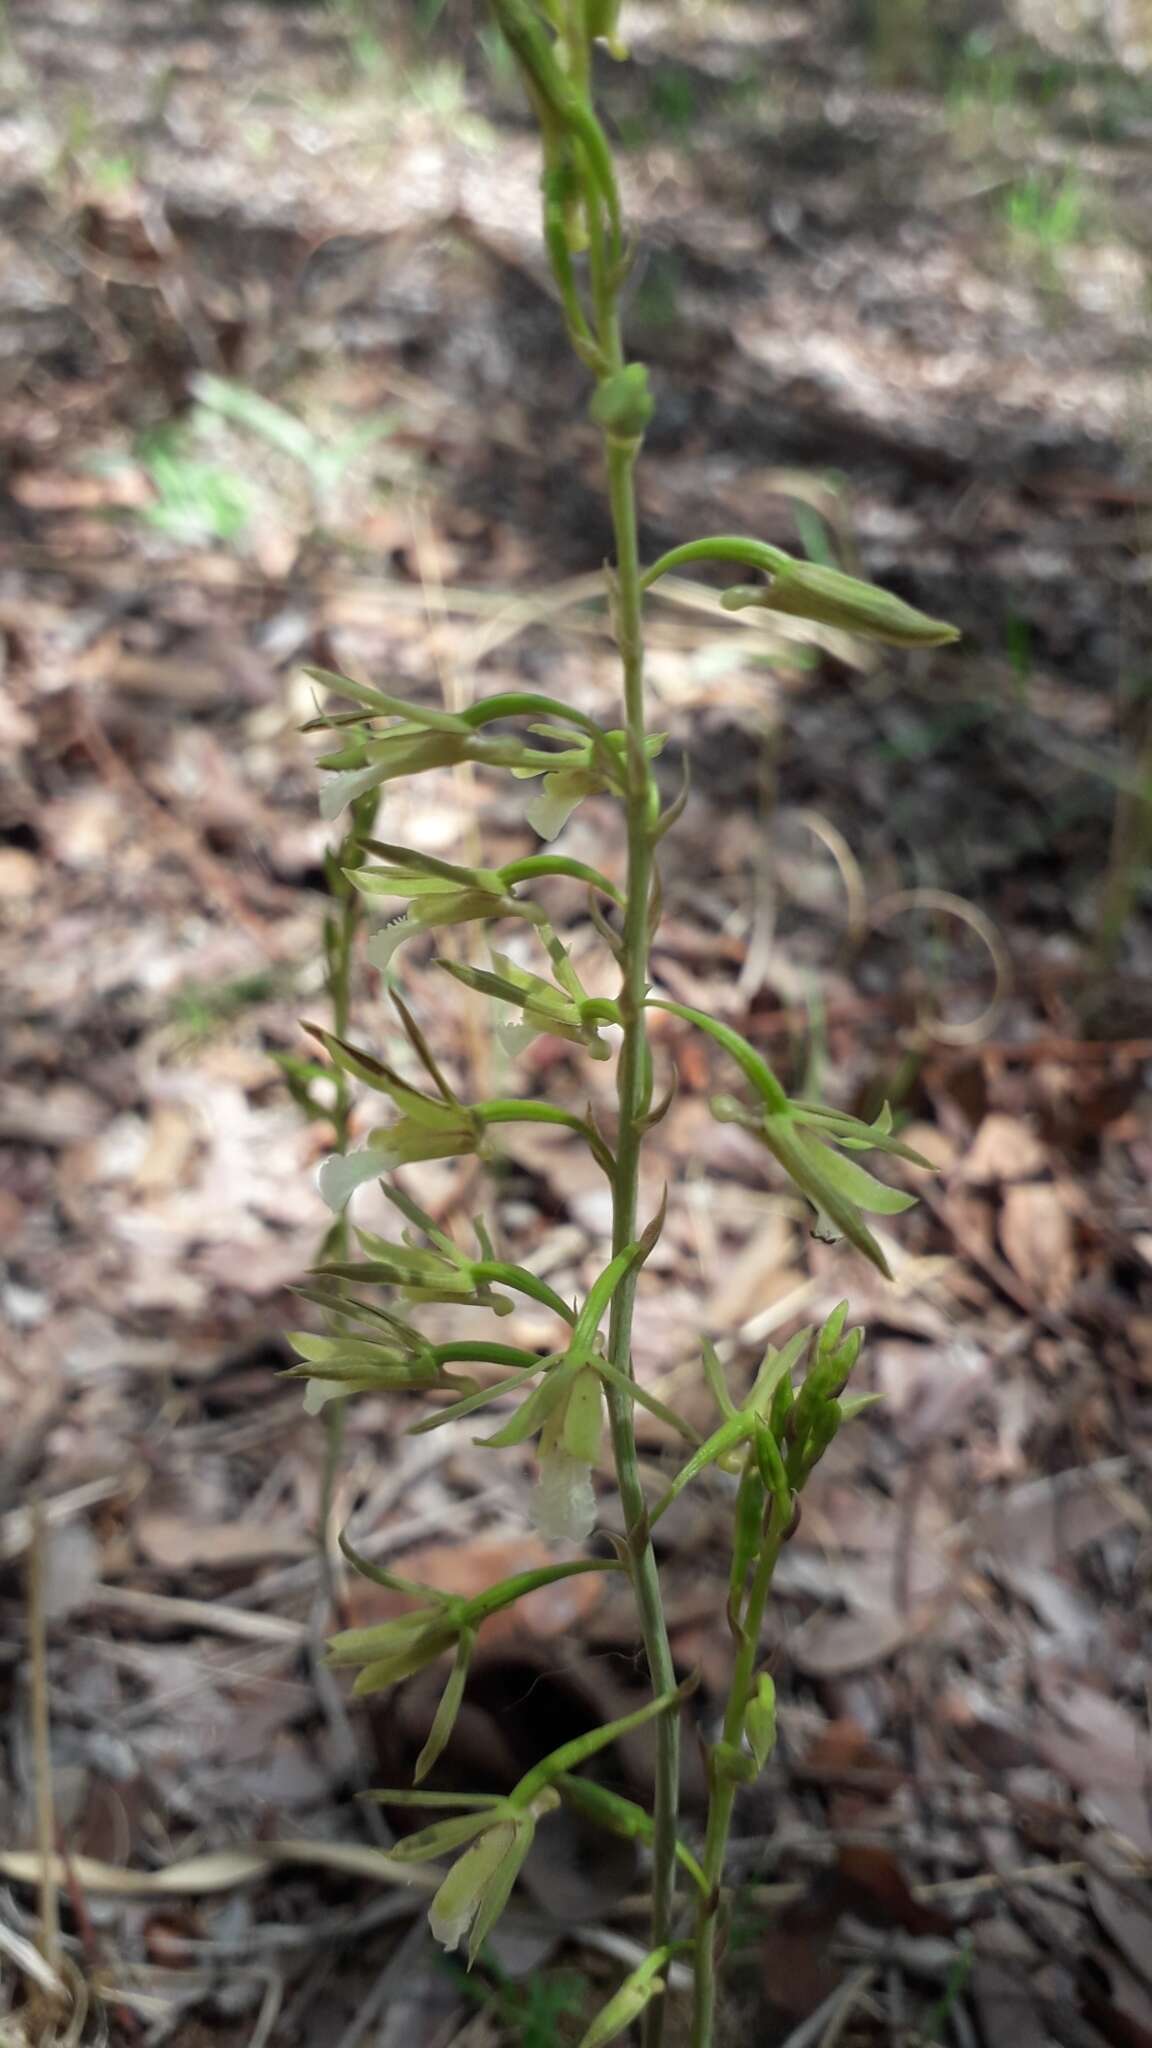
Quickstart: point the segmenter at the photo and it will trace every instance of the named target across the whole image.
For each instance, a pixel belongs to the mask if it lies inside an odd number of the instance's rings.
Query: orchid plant
[[[668,1104],[656,1098],[648,1019],[659,1009],[710,1037],[743,1089],[715,1097],[714,1113],[749,1130],[810,1206],[820,1235],[844,1239],[885,1274],[886,1256],[865,1217],[895,1215],[913,1201],[858,1163],[862,1151],[926,1166],[894,1133],[887,1111],[872,1123],[788,1094],[760,1053],[728,1024],[653,993],[648,959],[659,910],[656,853],[685,799],[663,802],[652,766],[663,740],[645,727],[643,598],[666,574],[703,559],[736,566],[745,579],[722,594],[727,609],[758,605],[906,649],[951,642],[956,631],[870,584],[749,537],[718,535],[676,547],[645,568],[640,561],[634,476],[653,405],[645,367],[625,357],[619,304],[631,259],[614,159],[591,93],[595,44],[623,59],[615,0],[490,0],[541,129],[543,236],[567,337],[590,376],[616,544],[607,592],[622,669],[623,719],[610,729],[546,694],[507,692],[453,712],[423,708],[330,671],[308,671],[325,695],[309,729],[335,730],[339,743],[321,759],[323,816],[352,818],[334,874],[342,907],[329,948],[344,994],[355,918],[382,903],[394,912],[366,949],[386,978],[418,1081],[350,1039],[346,1000],[336,1003],[333,1028],[311,1027],[338,1086],[338,1143],[319,1180],[338,1223],[303,1295],[325,1314],[328,1334],[294,1338],[310,1409],[372,1391],[405,1392],[423,1404],[412,1428],[423,1432],[498,1405],[500,1425],[476,1440],[492,1450],[536,1442],[538,1524],[555,1541],[583,1542],[598,1517],[593,1478],[607,1426],[625,1534],[614,1555],[561,1562],[508,1580],[469,1600],[437,1592],[370,1565],[345,1543],[348,1563],[414,1603],[401,1618],[336,1636],[332,1661],[357,1668],[356,1692],[380,1693],[428,1665],[445,1664],[445,1689],[416,1769],[417,1789],[450,1738],[482,1621],[541,1585],[586,1571],[623,1571],[631,1581],[653,1694],[643,1710],[552,1753],[505,1798],[389,1791],[387,1801],[455,1809],[405,1840],[396,1853],[411,1860],[454,1858],[430,1908],[433,1933],[476,1958],[509,1898],[535,1831],[563,1801],[648,1845],[652,1918],[647,1953],[585,2033],[582,2048],[597,2048],[640,2023],[645,2048],[660,2044],[669,1963],[686,1961],[693,1985],[692,2048],[714,2043],[727,1840],[736,1795],[763,1770],[775,1744],[775,1687],[762,1659],[763,1626],[775,1565],[797,1522],[799,1494],[836,1434],[870,1399],[846,1393],[862,1333],[846,1328],[847,1305],[766,1355],[740,1400],[706,1337],[701,1362],[718,1416],[705,1438],[635,1379],[632,1334],[638,1275],[662,1231],[663,1209],[642,1227],[637,1211],[641,1145]],[[575,1306],[527,1269],[498,1258],[482,1218],[465,1251],[389,1176],[415,1162],[498,1153],[501,1127],[526,1120],[567,1126],[583,1139],[611,1188],[612,1236],[600,1274]],[[394,980],[407,940],[458,925],[515,926],[538,948],[532,970],[494,946],[487,968],[444,958],[440,968],[492,1004],[495,1027],[509,1052],[545,1034],[616,1064],[617,1125],[609,1138],[588,1115],[524,1096],[468,1102],[455,1091]],[[653,1532],[679,1493],[714,1466],[737,1475],[726,1620],[735,1645],[732,1684],[720,1725],[706,1731],[710,1804],[706,1832],[695,1852],[678,1835],[679,1739],[685,1690],[674,1673]],[[628,855],[622,884],[560,851],[535,853],[497,868],[459,865],[375,838],[373,813],[388,783],[463,762],[538,782],[526,823],[550,842],[585,798],[606,793],[623,807]],[[419,1329],[420,1304],[446,1302],[506,1315],[520,1295],[552,1315],[556,1340],[545,1356],[489,1338],[437,1344]],[[614,998],[590,994],[540,901],[540,885],[559,875],[587,886],[590,920],[620,971]],[[659,1749],[651,1814],[599,1786],[581,1767],[630,1727],[651,1720]],[[657,1412],[685,1444],[684,1460],[657,1499],[645,1492],[634,1428],[637,1403]],[[403,1224],[394,1239],[348,1228],[347,1204],[366,1181],[381,1181]],[[386,1119],[359,1150],[347,1151],[349,1091],[356,1082],[385,1099]]]

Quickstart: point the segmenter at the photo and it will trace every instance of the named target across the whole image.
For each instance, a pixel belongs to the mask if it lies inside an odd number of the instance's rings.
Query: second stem
[[[616,630],[623,669],[627,744],[627,902],[623,938],[623,980],[619,1000],[624,1034],[618,1069],[619,1127],[613,1189],[613,1255],[636,1240],[640,1151],[650,1095],[650,1062],[644,1010],[648,981],[649,919],[653,869],[653,787],[645,744],[641,594],[633,471],[635,446],[606,437],[610,497],[616,547]],[[623,1388],[609,1386],[607,1393],[615,1463],[643,1639],[654,1691],[670,1692],[676,1683],[637,1456],[633,1402]],[[658,1722],[652,1881],[652,1947],[669,1941],[674,1897],[679,1779],[679,1727],[676,1715],[667,1715]],[[611,1301],[608,1357],[621,1374],[632,1376],[631,1341],[637,1275],[629,1274]],[[650,2004],[644,2022],[644,2048],[657,2048],[662,2034],[663,2000]]]

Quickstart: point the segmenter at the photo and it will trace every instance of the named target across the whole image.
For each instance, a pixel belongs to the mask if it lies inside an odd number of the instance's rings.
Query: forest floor
[[[964,630],[959,650],[878,656],[843,634],[721,613],[711,588],[682,582],[651,608],[651,691],[669,792],[690,763],[690,803],[666,847],[658,984],[747,1031],[792,1086],[869,1114],[887,1098],[938,1172],[885,1234],[894,1283],[818,1241],[747,1135],[708,1116],[714,1062],[668,1018],[655,1043],[676,1100],[649,1144],[645,1200],[671,1186],[667,1228],[642,1284],[637,1373],[703,1423],[702,1331],[743,1384],[765,1347],[848,1298],[867,1331],[859,1384],[884,1396],[827,1457],[780,1569],[770,1652],[782,1699],[777,1756],[738,1810],[726,2039],[762,2043],[1144,2048],[1152,2041],[1152,1127],[1150,560],[1152,553],[1152,90],[1139,51],[1036,42],[1004,23],[949,40],[914,6],[873,11],[901,31],[862,39],[845,5],[649,4],[627,9],[633,62],[604,72],[638,250],[628,334],[659,398],[640,481],[644,552],[734,529],[865,572]],[[423,1681],[369,1717],[337,1688],[319,1653],[333,1619],[316,1547],[325,1437],[277,1375],[326,1218],[314,1182],[331,1131],[299,1113],[277,1064],[321,1010],[324,867],[305,662],[339,668],[430,704],[527,683],[605,716],[618,688],[600,575],[610,545],[583,372],[568,363],[537,232],[537,143],[490,38],[383,34],[370,6],[8,0],[0,49],[0,960],[6,1023],[0,1117],[0,1687],[13,1709],[0,1764],[0,2041],[36,2039],[37,1791],[32,1650],[46,1632],[63,1954],[74,2042],[488,2048],[573,2042],[642,1939],[642,1877],[629,1846],[545,1828],[489,1971],[472,1980],[437,1954],[359,1789],[401,1779],[428,1728]],[[547,1555],[526,1526],[527,1457],[477,1452],[467,1423],[413,1439],[403,1403],[351,1403],[333,1525],[410,1577],[469,1591]],[[448,1770],[458,1784],[506,1784],[559,1738],[639,1697],[634,1620],[609,1581],[584,1578],[537,1596],[516,1627],[489,1627]],[[566,1133],[515,1126],[485,1199],[498,1242],[567,1294],[600,1270],[609,1218],[600,1172]],[[408,999],[464,1091],[540,1092],[609,1109],[612,1079],[551,1039],[510,1069],[418,941],[401,956]],[[727,1683],[723,1492],[660,1522],[675,1652],[707,1729]],[[534,847],[516,785],[446,773],[388,793],[385,836],[449,858],[509,859]],[[462,1233],[482,1196],[468,1162],[439,1162],[408,1183],[445,1226]],[[617,875],[625,853],[611,804],[588,802],[563,846]],[[355,1036],[396,1054],[396,1023],[370,969],[357,973]],[[593,976],[597,945],[578,892],[557,884],[552,908]],[[674,1456],[663,1424],[641,1418],[645,1479],[658,1487]],[[642,1743],[616,1758],[619,1781],[643,1799],[652,1763]],[[546,1344],[549,1315],[510,1316],[505,1341]],[[699,1826],[699,1764],[685,1766],[686,1831]],[[338,1580],[343,1616],[386,1611]]]

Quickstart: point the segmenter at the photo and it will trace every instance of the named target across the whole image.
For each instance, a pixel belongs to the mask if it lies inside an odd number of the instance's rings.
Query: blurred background
[[[669,795],[689,764],[692,796],[665,853],[659,985],[747,1031],[793,1088],[870,1115],[885,1099],[940,1172],[885,1236],[894,1284],[819,1242],[750,1140],[709,1118],[710,1052],[665,1019],[656,1055],[677,1096],[652,1142],[646,1202],[673,1187],[667,1232],[643,1280],[637,1371],[701,1423],[700,1331],[744,1385],[765,1347],[848,1296],[868,1332],[861,1383],[885,1399],[834,1446],[781,1568],[771,1656],[783,1700],[778,1756],[740,1811],[728,1967],[732,2042],[1139,2048],[1152,2041],[1150,1698],[1152,720],[1148,574],[1152,537],[1152,7],[1147,0],[624,1],[629,58],[601,76],[636,240],[628,345],[651,365],[658,406],[639,480],[645,554],[705,532],[742,531],[873,578],[964,629],[959,649],[896,655],[768,614],[723,614],[708,582],[670,581],[650,607],[652,715]],[[609,717],[618,687],[599,574],[610,544],[584,373],[569,360],[540,249],[535,134],[481,0],[8,0],[0,10],[0,955],[6,1029],[0,1107],[0,1688],[12,1710],[0,1765],[0,2036],[53,2039],[36,1997],[35,1644],[47,1640],[56,1840],[71,2041],[545,2048],[576,2040],[643,1934],[632,1849],[550,1822],[488,1970],[471,1979],[430,1949],[416,1892],[381,1882],[363,1784],[403,1782],[435,1700],[418,1680],[370,1717],[349,1707],[318,1654],[333,1612],[317,1550],[325,1437],[278,1372],[325,1221],[314,1178],[332,1135],[298,1019],[323,1017],[324,853],[305,662],[330,666],[431,705],[528,685]],[[476,1452],[467,1426],[412,1440],[401,1403],[352,1403],[333,1521],[411,1577],[468,1592],[546,1555],[524,1519],[531,1460]],[[501,1785],[643,1684],[627,1601],[583,1577],[489,1630],[444,1783]],[[410,1171],[408,1186],[460,1240],[481,1200],[502,1246],[569,1293],[600,1269],[609,1219],[600,1173],[564,1132],[515,1126],[484,1194],[466,1160]],[[399,955],[407,998],[463,1093],[537,1093],[610,1112],[612,1077],[550,1039],[510,1066],[418,940]],[[677,1661],[702,1670],[701,1726],[724,1695],[727,1500],[719,1485],[659,1524]],[[387,790],[382,834],[454,860],[532,850],[520,784],[450,772]],[[612,805],[593,800],[572,818],[562,849],[619,874],[624,850]],[[591,982],[605,973],[581,892],[558,883],[550,905]],[[403,1061],[395,1019],[360,962],[353,1035]],[[658,1488],[675,1455],[659,1422],[641,1419],[645,1473]],[[612,1759],[616,1783],[643,1800],[652,1765],[644,1743]],[[386,1614],[390,1595],[337,1582],[344,1619]],[[545,1346],[551,1322],[535,1309],[501,1326],[505,1341]],[[699,1823],[700,1766],[688,1746],[687,1830]]]

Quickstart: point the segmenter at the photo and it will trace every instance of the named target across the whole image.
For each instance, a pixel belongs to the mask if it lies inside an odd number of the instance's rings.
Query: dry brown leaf
[[[958,1168],[958,1179],[966,1186],[999,1185],[1032,1178],[1046,1168],[1048,1161],[1046,1148],[1031,1127],[1017,1118],[1000,1113],[994,1113],[985,1117]]]
[[[864,1669],[887,1658],[907,1640],[916,1627],[914,1616],[888,1611],[869,1610],[840,1616],[819,1612],[800,1625],[789,1638],[789,1651],[795,1666],[811,1677],[838,1678]]]
[[[1152,1900],[1146,1883],[1129,1882],[1122,1885],[1094,1870],[1088,1870],[1085,1879],[1093,1910],[1101,1925],[1137,1975],[1152,1985]]]
[[[1105,1847],[1112,1856],[1122,1854],[1152,1862],[1152,1801],[1147,1797],[1134,1800],[1122,1787],[1094,1787],[1087,1805],[1092,1818],[1109,1832]]]
[[[136,1540],[142,1553],[153,1563],[171,1572],[202,1567],[226,1567],[259,1563],[275,1557],[310,1555],[314,1546],[301,1526],[285,1521],[262,1523],[227,1522],[198,1525],[181,1517],[157,1513],[140,1515],[135,1525]]]
[[[996,1216],[993,1200],[985,1195],[954,1184],[949,1190],[940,1206],[943,1219],[954,1237],[956,1250],[969,1256],[996,1255]]]
[[[1046,1567],[1125,1526],[1147,1530],[1150,1518],[1143,1504],[1121,1481],[1122,1461],[1109,1461],[1105,1468],[1079,1467],[1016,1487],[972,1518],[967,1531],[976,1545],[1012,1559],[1018,1565]]]
[[[958,1149],[956,1142],[937,1123],[915,1120],[903,1128],[900,1133],[902,1142],[923,1156],[940,1173],[947,1172],[956,1161]]]
[[[108,1122],[108,1112],[97,1096],[78,1084],[62,1082],[50,1087],[31,1087],[13,1083],[6,1086],[0,1112],[0,1139],[55,1149],[68,1147],[97,1133]]]
[[[1005,1187],[998,1231],[1004,1254],[1021,1280],[1045,1307],[1058,1311],[1066,1307],[1075,1290],[1078,1276],[1072,1222],[1061,1188],[1054,1183],[1038,1181],[1014,1183]]]
[[[1125,1789],[1134,1796],[1134,1811],[1147,1796],[1150,1748],[1147,1727],[1118,1702],[1089,1685],[1068,1679],[1038,1663],[1035,1673],[1041,1692],[1062,1725],[1036,1728],[1034,1742],[1047,1761],[1076,1787],[1092,1793],[1098,1788]]]
[[[790,1256],[795,1242],[794,1227],[786,1216],[777,1211],[770,1213],[752,1233],[738,1254],[724,1263],[702,1319],[706,1326],[720,1332],[735,1329],[778,1301],[796,1284],[799,1276]]]
[[[856,1843],[842,1845],[837,1854],[836,1873],[846,1905],[869,1925],[885,1928],[898,1927],[915,1936],[949,1933],[951,1923],[937,1911],[914,1897],[907,1877],[890,1849],[875,1845]]]
[[[150,1121],[145,1148],[132,1177],[134,1187],[143,1194],[164,1193],[179,1185],[199,1141],[200,1121],[187,1105],[174,1102],[161,1102],[155,1107]]]
[[[1041,2015],[1033,1988],[1025,1971],[1008,1967],[1000,1962],[980,1959],[972,1972],[971,1993],[987,2042],[1011,2042],[1013,2048],[1048,2048],[1051,2037]]]
[[[1097,1949],[1090,1954],[1091,1973],[1084,1973],[1084,2008],[1087,2015],[1101,2030],[1106,2040],[1116,2048],[1152,2048],[1152,1997],[1143,1978],[1137,1976],[1109,1951]],[[1099,1980],[1106,1986],[1106,1991],[1099,1988]]]

